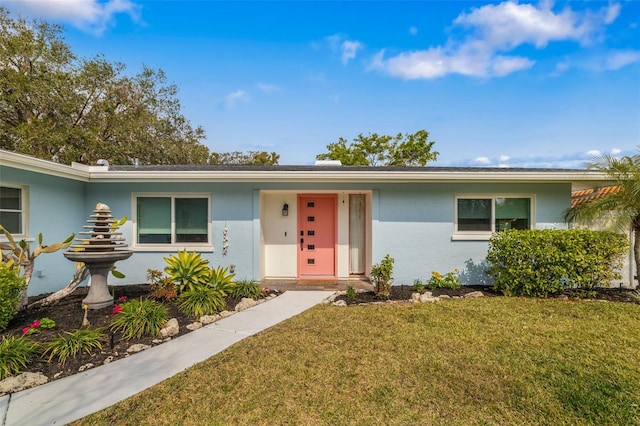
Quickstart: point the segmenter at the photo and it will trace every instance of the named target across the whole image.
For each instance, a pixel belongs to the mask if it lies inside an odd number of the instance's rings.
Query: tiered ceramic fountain
[[[99,309],[113,305],[114,300],[108,289],[107,278],[108,274],[113,268],[115,262],[129,258],[134,253],[130,250],[122,250],[127,247],[121,232],[116,232],[118,227],[118,221],[112,216],[110,208],[106,204],[98,203],[93,213],[87,221],[88,225],[82,227],[87,230],[78,233],[81,237],[74,239],[80,243],[71,245],[70,250],[63,253],[67,259],[77,262],[83,262],[89,270],[91,277],[91,283],[87,297],[82,301],[91,309]]]

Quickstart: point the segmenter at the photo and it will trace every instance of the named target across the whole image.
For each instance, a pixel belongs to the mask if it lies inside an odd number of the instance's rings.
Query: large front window
[[[17,186],[6,186],[4,185],[0,187],[0,224],[15,237],[25,237],[27,233],[25,219],[25,188]]]
[[[531,196],[521,197],[491,196],[477,197],[457,196],[456,201],[455,235],[485,236],[497,231],[509,229],[532,229],[532,209],[533,205]]]
[[[209,230],[210,218],[210,198],[206,196],[166,196],[146,195],[136,197],[136,245],[210,245],[210,234]]]

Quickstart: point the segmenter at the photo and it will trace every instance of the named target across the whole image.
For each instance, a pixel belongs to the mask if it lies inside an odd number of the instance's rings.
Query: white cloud
[[[272,94],[275,92],[281,90],[279,89],[281,88],[276,85],[263,83],[258,83],[257,86],[259,90],[266,94]]]
[[[336,34],[326,37],[326,41],[333,52],[339,54],[343,65],[347,65],[349,61],[357,56],[357,52],[363,48],[364,48],[364,44],[359,41],[355,40],[349,40],[345,38],[342,34]]]
[[[616,70],[628,65],[638,62],[640,62],[640,51],[630,50],[611,51],[606,60],[605,69],[610,70]]]
[[[491,162],[491,161],[488,157],[484,157],[478,157],[474,159],[474,162],[480,164],[490,164]]]
[[[232,92],[225,96],[224,101],[224,105],[227,109],[231,109],[241,102],[248,102],[250,98],[247,93],[243,90],[239,90]]]
[[[569,41],[586,45],[596,40],[604,27],[616,19],[620,11],[620,5],[613,3],[597,11],[589,10],[577,12],[567,7],[558,12],[554,12],[552,2],[544,1],[538,4],[521,4],[514,1],[506,1],[499,4],[486,5],[461,14],[453,22],[453,26],[466,30],[466,38],[462,40],[451,38],[442,46],[432,46],[423,50],[399,53],[386,59],[384,51],[377,52],[368,68],[382,71],[392,76],[404,79],[433,79],[452,73],[483,78],[500,77],[531,68],[535,64],[535,60],[510,53],[524,45],[532,45],[539,50],[545,47],[552,41]],[[623,66],[636,60],[633,52],[611,57],[609,67]]]
[[[590,150],[585,153],[589,156],[594,157],[602,155],[600,154],[602,153],[598,150]]]
[[[501,162],[505,162],[509,161],[510,157],[506,155],[502,155],[499,157],[499,161]]]
[[[611,155],[615,156],[616,155],[620,154],[622,151],[622,150],[617,148],[613,148],[611,151]]]
[[[413,36],[416,36],[418,33],[418,28],[414,26],[411,26],[409,29],[409,34]]]
[[[109,0],[105,1],[93,0],[22,0],[18,1],[1,2],[3,6],[26,17],[38,18],[66,23],[85,31],[100,35],[112,24],[116,14],[128,14],[132,20],[138,21],[140,7],[130,0]]]

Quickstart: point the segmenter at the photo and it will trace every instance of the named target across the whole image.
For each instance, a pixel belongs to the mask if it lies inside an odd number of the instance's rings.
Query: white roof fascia
[[[489,171],[484,172],[472,171],[463,172],[459,171],[425,171],[421,172],[413,171],[353,171],[349,172],[337,171],[294,171],[288,170],[274,171],[119,171],[100,170],[90,173],[90,182],[247,182],[319,182],[324,183],[353,182],[399,183],[424,182],[461,182],[465,181],[484,182],[602,182],[607,180],[605,173],[590,171],[578,171],[574,172],[560,171],[533,171],[529,172]]]
[[[80,167],[74,167],[45,160],[26,155],[4,150],[0,150],[0,166],[5,167],[10,167],[28,171],[46,174],[52,176],[81,181],[88,182],[90,178],[89,171]]]

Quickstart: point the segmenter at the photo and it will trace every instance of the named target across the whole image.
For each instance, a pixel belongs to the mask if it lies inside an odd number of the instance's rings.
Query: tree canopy
[[[327,145],[328,152],[315,156],[319,160],[340,160],[343,165],[380,166],[425,166],[428,162],[436,160],[439,153],[431,150],[435,142],[428,140],[429,135],[426,130],[420,130],[413,134],[405,134],[399,133],[395,136],[383,135],[371,133],[366,136],[360,134],[350,144],[345,138],[340,138],[337,142]]]
[[[202,142],[206,136],[200,126],[194,128],[182,114],[176,86],[168,83],[163,71],[143,67],[142,71],[134,75],[128,73],[124,64],[110,62],[100,55],[90,59],[76,57],[61,37],[62,27],[38,20],[11,19],[6,9],[0,7],[0,148],[68,164],[74,161],[89,164],[103,157],[113,164],[130,164],[137,158],[141,164],[204,164],[210,161],[211,152]],[[262,153],[252,154],[246,158],[258,157],[277,162],[277,155]]]
[[[634,242],[633,247],[636,266],[636,275],[640,275],[640,154],[616,158],[605,154],[595,162],[589,165],[589,168],[601,171],[610,178],[615,188],[602,197],[597,197],[578,204],[564,212],[566,222],[603,223],[603,218],[607,218],[610,227],[619,231],[628,232],[630,228],[634,233]]]

